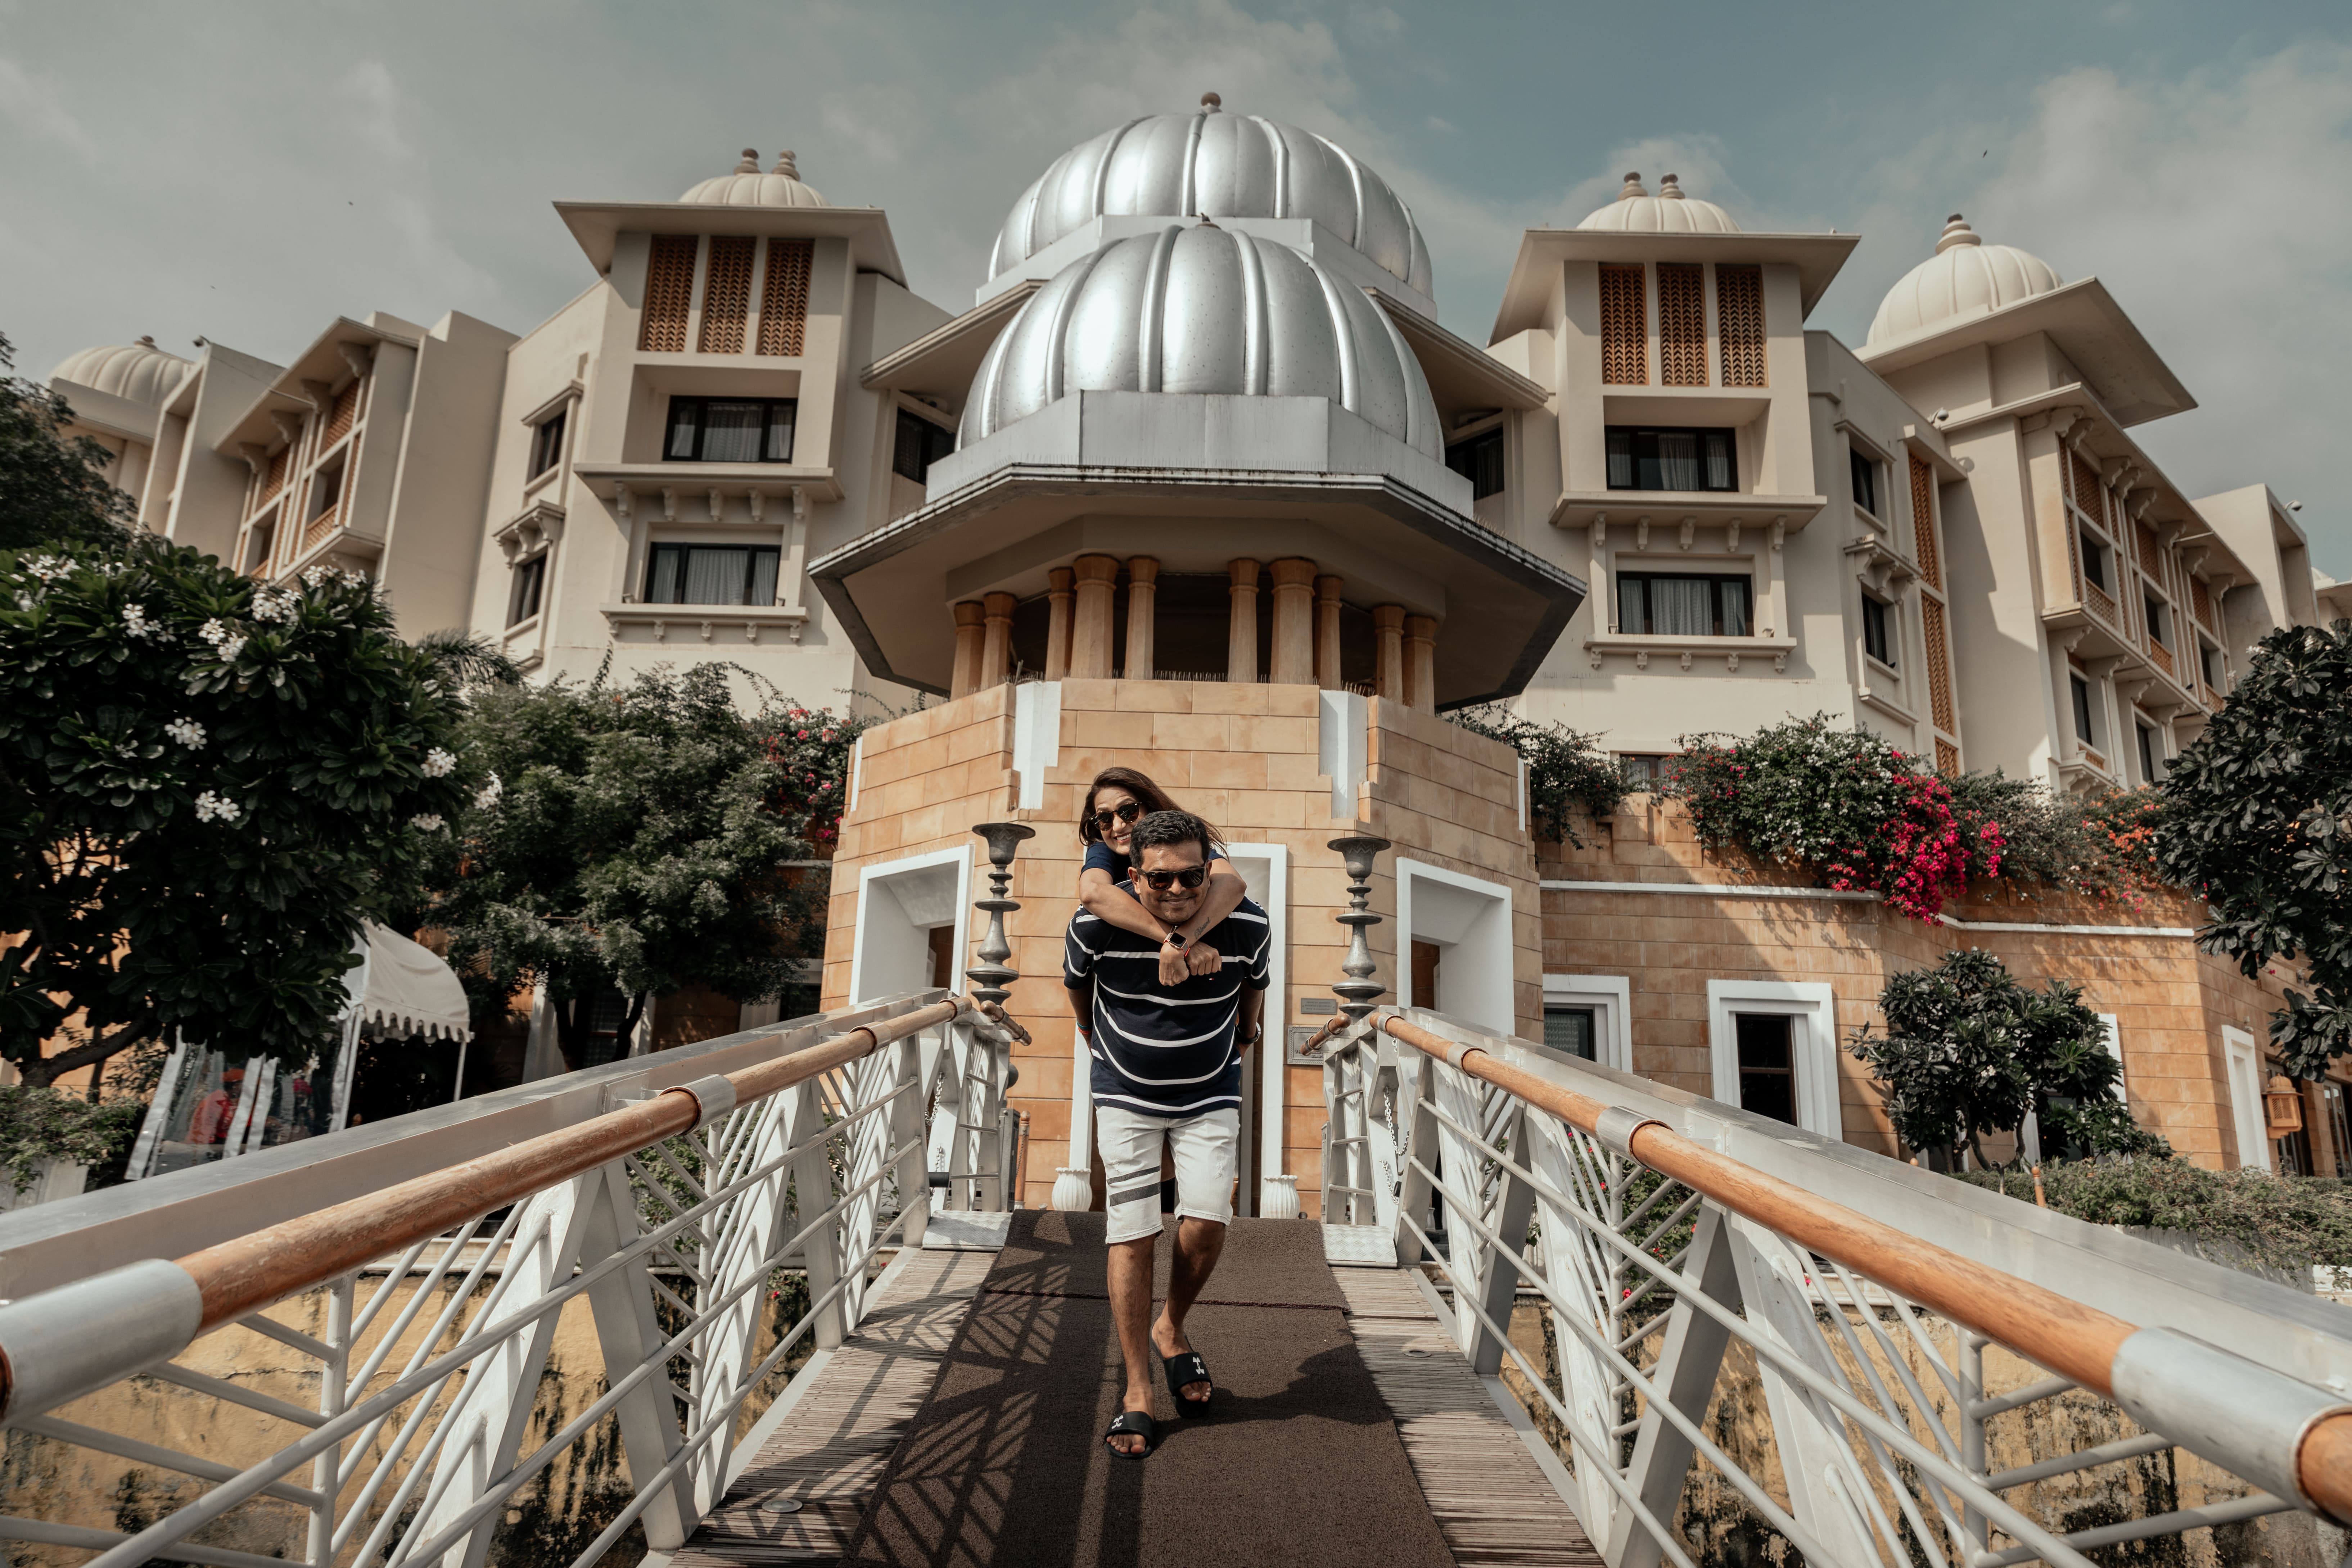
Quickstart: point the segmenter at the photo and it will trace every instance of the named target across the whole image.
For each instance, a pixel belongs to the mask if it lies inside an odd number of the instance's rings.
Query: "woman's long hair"
[[[1101,834],[1094,820],[1096,796],[1106,787],[1116,787],[1125,791],[1142,806],[1144,815],[1160,811],[1181,809],[1168,794],[1139,771],[1123,766],[1112,766],[1098,772],[1082,799],[1079,831],[1082,843],[1101,842]],[[1223,852],[1223,841],[1213,826],[1209,826],[1212,858]]]

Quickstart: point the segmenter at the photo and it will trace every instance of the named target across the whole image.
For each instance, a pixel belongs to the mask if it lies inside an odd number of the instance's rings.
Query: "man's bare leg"
[[[1151,1355],[1151,1290],[1155,1247],[1159,1238],[1157,1235],[1108,1246],[1107,1259],[1108,1293],[1126,1370],[1124,1410],[1150,1414],[1155,1369]],[[1145,1441],[1139,1434],[1120,1434],[1108,1439],[1119,1452],[1131,1455],[1144,1452]],[[1180,1243],[1179,1260],[1183,1257]]]
[[[1221,1255],[1226,1233],[1225,1225],[1186,1215],[1180,1221],[1172,1262],[1171,1295],[1161,1314],[1151,1325],[1150,1342],[1157,1355],[1163,1359],[1192,1349],[1182,1327],[1187,1314],[1208,1280]],[[1212,1395],[1213,1384],[1203,1381],[1183,1384],[1181,1396],[1193,1403],[1206,1402]],[[1130,1384],[1134,1378],[1136,1363],[1131,1354],[1129,1361]]]

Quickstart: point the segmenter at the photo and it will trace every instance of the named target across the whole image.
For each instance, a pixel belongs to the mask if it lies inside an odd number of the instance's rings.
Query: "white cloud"
[[[50,77],[31,73],[13,59],[0,55],[0,112],[27,135],[65,145],[87,159],[95,161],[99,151],[97,142],[66,107],[64,95]]]

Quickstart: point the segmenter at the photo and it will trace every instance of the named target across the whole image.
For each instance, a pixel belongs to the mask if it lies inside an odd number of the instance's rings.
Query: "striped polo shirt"
[[[1066,932],[1065,986],[1090,996],[1092,1092],[1096,1102],[1148,1114],[1186,1118],[1240,1104],[1241,1060],[1235,1039],[1244,988],[1263,991],[1269,984],[1270,926],[1264,910],[1245,898],[1234,912],[1201,938],[1224,959],[1219,973],[1191,976],[1173,988],[1160,982],[1158,947],[1080,909]],[[1121,884],[1119,891],[1132,898],[1131,886]]]

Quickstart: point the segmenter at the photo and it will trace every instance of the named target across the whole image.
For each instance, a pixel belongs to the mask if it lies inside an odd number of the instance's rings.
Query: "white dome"
[[[794,153],[788,150],[780,153],[773,170],[763,174],[759,169],[756,149],[746,148],[734,172],[698,183],[679,198],[680,203],[738,206],[822,206],[830,205],[821,194],[800,181]]]
[[[1629,173],[1618,195],[1609,204],[1586,216],[1578,225],[1578,229],[1676,233],[1739,233],[1739,226],[1724,209],[1711,202],[1688,196],[1680,187],[1676,174],[1664,175],[1659,195],[1652,196],[1641,184],[1638,172]]]
[[[1982,314],[2060,288],[2063,280],[2046,262],[2012,246],[1985,245],[1959,214],[1953,214],[1937,243],[1936,254],[1912,269],[1886,293],[1868,331],[1864,347],[1893,342],[1959,316]]]
[[[992,347],[975,377],[963,416],[959,444],[968,447],[1076,392],[1091,391],[1325,397],[1433,459],[1442,459],[1438,416],[1422,368],[1385,316],[1360,288],[1344,283],[1307,256],[1287,246],[1206,223],[1123,238],[1068,265],[1027,300]]]
[[[1013,205],[992,250],[990,277],[1001,275],[1100,216],[1310,218],[1424,297],[1434,292],[1429,252],[1412,215],[1381,177],[1327,139],[1307,131],[1255,116],[1222,114],[1212,92],[1199,112],[1139,118],[1086,141],[1056,159]]]
[[[193,362],[158,349],[152,336],[142,336],[134,344],[86,349],[62,361],[51,371],[50,381],[64,380],[149,406],[161,407],[193,367]]]

